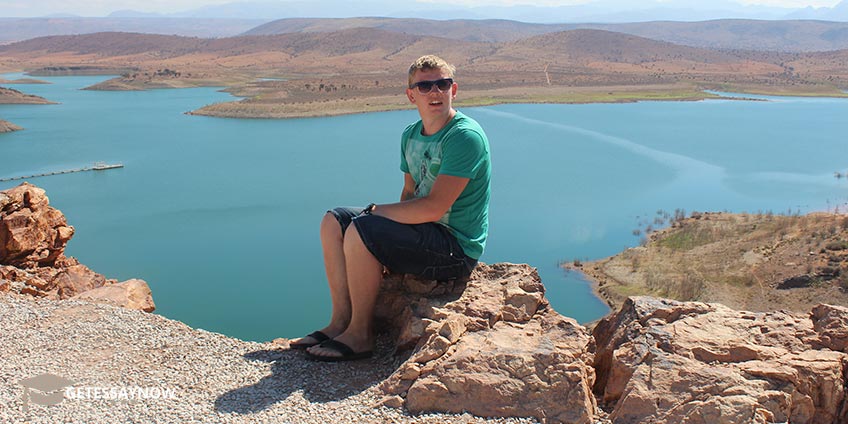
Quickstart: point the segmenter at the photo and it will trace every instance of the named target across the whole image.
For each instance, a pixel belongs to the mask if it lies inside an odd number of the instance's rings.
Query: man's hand
[[[374,215],[380,215],[398,222],[408,224],[417,224],[438,221],[450,208],[465,188],[470,179],[442,174],[438,175],[427,197],[414,198],[414,182],[410,174],[406,173],[402,199],[407,199],[398,203],[379,205],[375,211]]]

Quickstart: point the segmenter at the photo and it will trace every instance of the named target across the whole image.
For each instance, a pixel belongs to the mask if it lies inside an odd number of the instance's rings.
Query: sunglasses
[[[444,78],[439,80],[427,81],[420,81],[413,84],[409,86],[410,90],[417,87],[420,94],[426,94],[431,92],[434,86],[438,88],[442,92],[446,92],[452,86],[454,82],[452,78]]]

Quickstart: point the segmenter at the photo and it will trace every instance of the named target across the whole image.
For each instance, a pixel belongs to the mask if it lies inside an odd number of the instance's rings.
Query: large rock
[[[147,312],[152,312],[155,308],[151,291],[147,283],[142,280],[136,279],[132,279],[120,283],[104,286],[87,291],[73,297],[73,299],[100,301],[131,309],[141,310]]]
[[[27,183],[24,183],[14,188],[0,192],[0,264],[24,268],[32,268],[40,266],[50,266],[61,256],[67,243],[73,235],[73,227],[69,226],[63,214],[50,206],[44,190]]]
[[[765,423],[770,422],[813,423],[848,423],[848,406],[846,402],[846,375],[848,371],[848,355],[844,354],[845,328],[835,323],[844,323],[848,316],[845,308],[821,306],[811,316],[781,312],[759,313],[732,310],[722,305],[693,302],[681,302],[645,297],[629,298],[619,312],[602,320],[593,332],[598,347],[595,357],[597,375],[596,392],[604,406],[612,409],[611,420],[615,423],[671,422],[702,423]]]
[[[441,411],[461,413],[465,411],[481,416],[531,416],[550,423],[589,423],[598,413],[591,390],[595,376],[591,366],[593,359],[591,338],[587,330],[572,319],[561,316],[551,308],[544,296],[544,288],[535,269],[528,266],[501,263],[490,266],[480,264],[467,282],[445,283],[422,281],[410,276],[389,276],[384,281],[376,315],[393,328],[399,351],[411,349],[407,360],[380,387],[386,395],[384,405],[403,406],[413,412]]]
[[[85,299],[105,299],[125,307],[150,311],[155,308],[147,284],[141,280],[132,280],[119,284],[79,263],[75,258],[64,256],[64,249],[75,232],[60,211],[50,206],[45,191],[26,182],[14,188],[0,192],[0,292],[14,292],[52,299],[67,299],[86,293]]]

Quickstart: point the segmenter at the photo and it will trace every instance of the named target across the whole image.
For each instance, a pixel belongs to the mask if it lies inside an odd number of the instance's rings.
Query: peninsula
[[[23,93],[17,90],[8,88],[0,87],[0,104],[54,104],[54,103],[42,97]]]
[[[770,213],[744,214],[716,213],[693,213],[691,217],[675,220],[670,227],[649,234],[644,245],[631,248],[611,257],[584,263],[577,261],[564,264],[566,268],[582,271],[595,285],[599,295],[613,308],[619,308],[629,296],[640,295],[660,296],[683,301],[695,300],[721,303],[735,309],[762,311],[781,309],[799,312],[806,311],[823,300],[836,305],[848,306],[848,215],[835,213],[813,213],[806,215],[777,215]]]
[[[16,125],[9,122],[8,121],[0,120],[0,133],[11,132],[20,130],[24,129],[21,127]]]

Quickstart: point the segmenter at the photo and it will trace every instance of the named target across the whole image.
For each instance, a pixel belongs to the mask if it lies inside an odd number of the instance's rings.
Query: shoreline
[[[587,268],[592,268],[598,263],[611,259],[614,255],[592,261],[582,262],[580,266],[576,266],[570,263],[565,263],[560,266],[568,272],[574,272],[579,273],[590,286],[593,295],[602,301],[610,308],[612,313],[620,308],[626,298],[617,299],[610,291],[606,290],[602,281],[605,278],[613,278],[597,270],[587,272]]]
[[[658,101],[693,101],[716,100],[747,101],[770,101],[766,99],[740,96],[732,97],[710,92],[711,89],[686,86],[661,86],[657,87],[647,86],[608,87],[603,86],[587,87],[516,87],[494,90],[471,90],[461,91],[463,98],[455,100],[454,105],[459,108],[467,108],[514,104],[619,104]],[[184,113],[188,115],[242,119],[290,119],[327,117],[404,110],[413,110],[401,94],[394,96],[380,96],[353,98],[315,100],[286,103],[253,103],[248,99],[223,102],[208,105]],[[803,97],[848,98],[847,93],[827,93],[743,92],[736,90],[734,94],[781,97]]]

